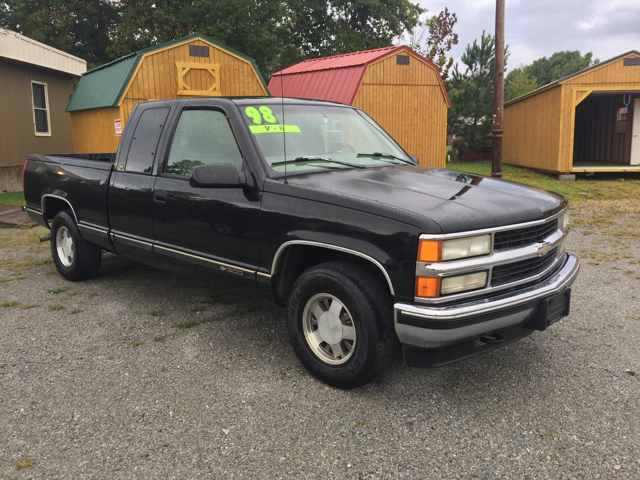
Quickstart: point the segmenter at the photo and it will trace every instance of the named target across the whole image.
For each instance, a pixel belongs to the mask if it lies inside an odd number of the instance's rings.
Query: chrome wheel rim
[[[356,329],[352,316],[344,304],[333,295],[322,293],[315,295],[308,300],[303,311],[303,329],[307,344],[316,357],[329,365],[341,365],[348,361],[354,353],[356,344]]]
[[[61,226],[56,233],[56,248],[59,260],[64,267],[70,267],[72,264],[75,257],[75,246],[69,230],[65,226]]]

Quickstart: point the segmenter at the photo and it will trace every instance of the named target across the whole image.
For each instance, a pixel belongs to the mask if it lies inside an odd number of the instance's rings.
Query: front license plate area
[[[570,307],[571,289],[569,288],[559,293],[541,300],[538,311],[534,317],[523,325],[526,328],[538,330],[545,330],[549,326],[566,316],[570,314]]]

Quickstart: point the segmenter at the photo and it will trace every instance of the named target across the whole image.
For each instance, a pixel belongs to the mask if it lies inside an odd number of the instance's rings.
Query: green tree
[[[480,42],[476,40],[467,46],[461,58],[461,62],[466,66],[465,73],[460,73],[457,63],[453,69],[452,88],[449,95],[452,106],[448,113],[448,133],[461,136],[463,140],[457,140],[454,146],[460,151],[466,148],[480,150],[490,147],[492,142],[490,135],[492,126],[495,41],[493,36],[483,31]],[[505,47],[505,66],[509,49]]]
[[[116,2],[112,0],[5,0],[0,3],[0,27],[15,31],[28,37],[86,60],[90,69],[111,60],[106,51],[111,42],[111,36],[118,18]]]
[[[537,79],[526,72],[525,67],[521,67],[513,70],[508,74],[505,80],[505,96],[504,101],[507,102],[532,91],[538,88]]]
[[[582,56],[578,50],[574,51],[568,51],[556,52],[548,58],[544,57],[534,61],[531,65],[522,67],[526,74],[537,79],[537,86],[541,87],[572,74],[599,63],[599,59],[594,59],[591,51]],[[514,78],[507,76],[506,82],[509,83]]]
[[[186,3],[182,0],[120,0],[121,15],[109,53],[114,57],[196,32],[201,32],[256,59],[260,71],[268,77],[274,71],[306,59],[392,45],[393,38],[414,26],[422,9],[408,0],[286,0],[278,2],[267,0],[196,0]]]

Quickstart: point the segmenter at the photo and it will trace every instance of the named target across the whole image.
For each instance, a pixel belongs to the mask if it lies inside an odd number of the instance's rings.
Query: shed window
[[[408,55],[397,55],[396,57],[397,61],[397,65],[409,65],[410,63],[410,56]]]
[[[35,135],[40,136],[47,136],[51,135],[50,128],[50,124],[47,89],[47,85],[42,83],[31,82],[32,90],[32,97],[34,116]]]
[[[623,65],[626,66],[640,66],[640,58],[625,58],[624,61]]]
[[[202,46],[190,45],[189,48],[189,52],[190,56],[199,57],[207,57],[207,59],[210,55],[208,46]]]
[[[239,172],[243,162],[243,158],[239,149],[233,132],[226,117],[222,112],[213,110],[185,110],[179,120],[173,139],[166,168],[166,173],[186,176],[190,176],[194,167],[207,164],[230,164],[235,166]]]

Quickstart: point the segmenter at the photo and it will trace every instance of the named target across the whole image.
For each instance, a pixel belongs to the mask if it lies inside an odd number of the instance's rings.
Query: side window
[[[207,110],[184,110],[181,115],[173,139],[165,171],[167,173],[186,176],[190,176],[192,169],[196,166],[208,164],[231,164],[239,171],[242,166],[243,159],[234,135],[225,115],[219,111]]]
[[[32,89],[32,96],[34,116],[35,135],[40,136],[46,136],[51,135],[50,128],[48,102],[47,85],[41,83],[33,82],[31,83]]]
[[[125,171],[129,172],[151,174],[155,156],[159,140],[167,117],[170,109],[166,108],[155,108],[144,111],[139,119],[135,129],[129,150],[126,161]]]

